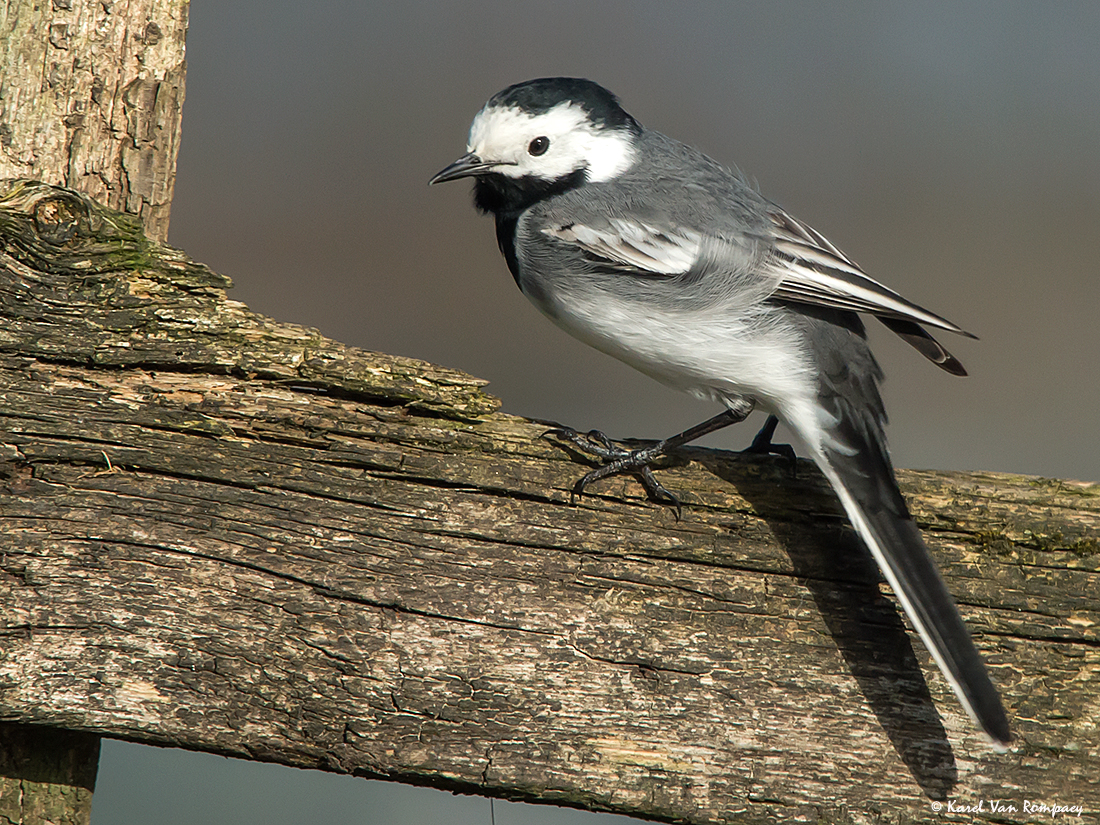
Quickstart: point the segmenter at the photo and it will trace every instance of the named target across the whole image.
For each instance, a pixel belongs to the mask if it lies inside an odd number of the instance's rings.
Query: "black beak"
[[[484,161],[476,154],[468,153],[443,169],[429,180],[429,185],[482,174],[504,164],[493,161]]]

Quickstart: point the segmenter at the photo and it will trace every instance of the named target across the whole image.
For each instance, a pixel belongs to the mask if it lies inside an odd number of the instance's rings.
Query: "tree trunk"
[[[166,240],[180,134],[185,74],[184,49],[188,9],[187,0],[129,0],[125,3],[9,0],[0,7],[0,178],[33,178],[77,189],[116,209],[140,216],[150,238]]]
[[[1094,675],[1100,670],[1100,485],[988,473],[899,472],[902,487],[1011,711],[1018,744],[998,755],[981,740],[915,637],[820,476],[804,461],[793,478],[781,460],[684,449],[659,473],[686,501],[681,522],[629,478],[607,479],[572,506],[569,491],[584,461],[542,434],[548,425],[502,414],[477,379],[419,362],[350,349],[305,328],[273,322],[224,297],[228,281],[171,249],[144,241],[135,222],[63,190],[18,183],[0,199],[0,605],[0,719],[483,794],[699,823],[973,821],[947,810],[980,803],[990,821],[1034,822],[1029,805],[1100,807],[1100,711]]]

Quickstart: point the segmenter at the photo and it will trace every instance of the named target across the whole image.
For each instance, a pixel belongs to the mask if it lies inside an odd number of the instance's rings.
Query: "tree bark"
[[[11,2],[0,5],[0,178],[24,177],[72,187],[119,210],[140,216],[150,238],[166,240],[180,134],[185,78],[184,46],[188,11],[187,0],[128,0],[124,2]]]
[[[354,350],[306,328],[273,322],[224,297],[229,280],[142,236],[137,223],[69,191],[17,182],[0,199],[0,719],[502,797],[699,823],[972,821],[944,810],[961,805],[1014,806],[985,816],[1000,822],[1033,822],[1028,803],[1100,809],[1100,712],[1095,675],[1100,669],[1100,485],[989,473],[899,472],[902,487],[1010,709],[1018,742],[1010,754],[993,753],[965,717],[851,531],[826,484],[806,461],[792,478],[783,460],[684,449],[659,473],[686,501],[683,518],[648,500],[633,478],[609,479],[571,506],[569,491],[585,461],[542,435],[548,425],[502,414],[480,380],[418,361]]]

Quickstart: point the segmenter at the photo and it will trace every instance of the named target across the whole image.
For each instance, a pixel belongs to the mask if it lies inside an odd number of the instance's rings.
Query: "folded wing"
[[[770,233],[765,239],[770,249],[764,267],[778,281],[770,299],[872,314],[938,367],[957,375],[967,374],[961,363],[923,328],[927,325],[969,337],[975,337],[948,320],[917,305],[867,276],[860,268],[817,231],[774,206],[768,213]],[[665,226],[622,218],[611,218],[596,225],[575,222],[546,228],[544,234],[579,248],[602,265],[637,277],[666,278],[687,274],[698,261],[706,239],[702,233],[685,227]]]

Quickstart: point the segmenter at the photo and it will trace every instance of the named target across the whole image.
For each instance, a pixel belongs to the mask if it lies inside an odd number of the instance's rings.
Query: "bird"
[[[756,408],[770,415],[751,449],[770,451],[775,424],[782,422],[828,480],[857,534],[864,542],[964,709],[996,750],[1006,751],[1013,739],[1005,708],[898,487],[885,436],[887,417],[879,387],[884,375],[869,346],[862,315],[873,316],[942,370],[961,377],[967,370],[926,328],[976,337],[945,318],[915,304],[872,278],[820,233],[763,196],[741,175],[692,147],[647,128],[625,111],[616,95],[585,78],[546,77],[511,85],[491,97],[472,120],[465,154],[429,179],[431,184],[472,177],[475,209],[494,218],[498,246],[519,289],[545,316],[572,336],[669,386],[722,405],[723,411],[693,428],[645,447],[629,450],[596,431],[583,435],[565,426],[552,432],[604,461],[576,483],[575,496],[597,479],[624,472],[637,474],[652,497],[680,503],[654,476],[650,464],[661,455],[708,433],[745,419]]]

